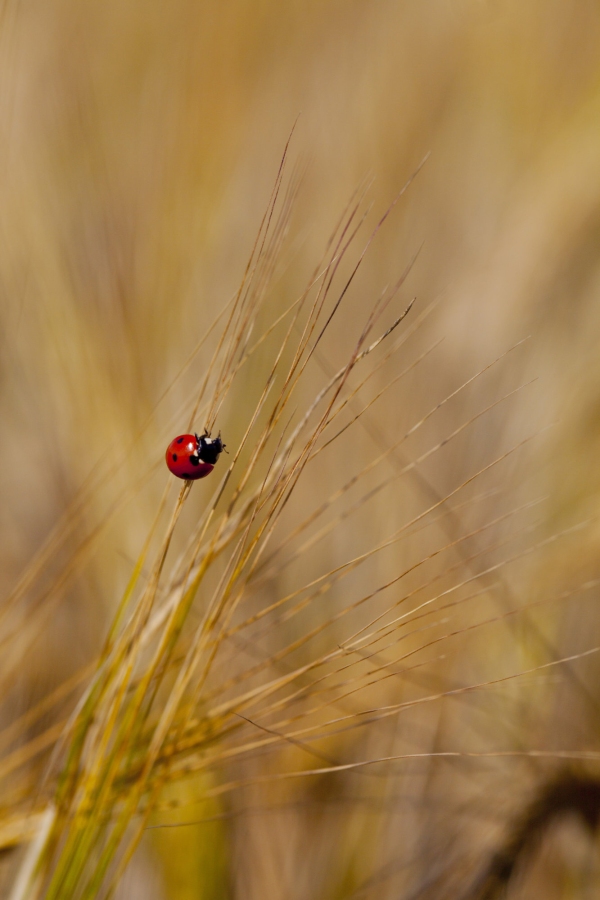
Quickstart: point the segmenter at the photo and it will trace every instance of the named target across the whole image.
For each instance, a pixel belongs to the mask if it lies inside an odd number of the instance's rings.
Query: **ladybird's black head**
[[[206,433],[201,436],[196,435],[198,446],[197,450],[199,459],[203,462],[211,465],[215,465],[221,453],[226,446],[222,441],[220,434],[215,439],[211,439]]]

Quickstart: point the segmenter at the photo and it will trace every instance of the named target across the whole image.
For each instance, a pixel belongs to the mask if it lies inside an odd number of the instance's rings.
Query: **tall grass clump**
[[[298,167],[287,176],[287,150],[238,291],[215,313],[185,371],[202,345],[211,355],[183,409],[175,410],[172,427],[222,432],[229,450],[207,483],[175,485],[170,475],[98,658],[14,723],[13,734],[23,734],[60,702],[63,715],[6,758],[4,773],[22,779],[5,809],[4,845],[28,844],[14,873],[11,900],[92,900],[114,895],[143,836],[185,805],[226,816],[225,797],[250,796],[264,806],[303,803],[293,784],[314,783],[322,794],[365,811],[354,836],[339,832],[341,864],[336,885],[321,874],[321,896],[355,896],[364,874],[350,862],[357,841],[375,861],[380,840],[369,833],[369,806],[390,807],[391,769],[403,760],[538,758],[528,744],[492,745],[465,719],[452,749],[437,744],[427,710],[443,699],[490,692],[551,665],[568,666],[576,657],[541,659],[549,644],[531,617],[532,605],[511,598],[505,571],[571,534],[532,539],[537,498],[522,498],[511,506],[498,476],[535,434],[508,443],[490,438],[483,459],[466,450],[470,434],[524,386],[519,383],[494,394],[457,419],[451,405],[503,366],[506,354],[489,362],[407,421],[396,393],[401,385],[413,391],[434,358],[440,340],[422,338],[435,304],[415,304],[405,287],[417,256],[406,260],[396,280],[373,297],[359,284],[363,261],[415,175],[410,177],[387,211],[371,226],[366,184],[353,194],[305,287],[273,310],[272,295],[282,287],[280,266],[301,181]],[[101,491],[117,464],[102,459],[7,602],[3,615],[10,618],[68,534],[72,536],[91,491]],[[43,626],[102,531],[100,526],[83,539],[22,623],[25,634]],[[472,631],[506,628],[501,665],[479,665],[477,677],[444,667],[455,646],[466,648]],[[453,445],[464,448],[448,477],[437,485],[427,465]],[[388,522],[373,517],[373,502],[386,493],[394,513]],[[419,864],[426,870],[440,848],[422,841]],[[159,466],[162,454],[158,436],[144,465]],[[535,602],[560,602],[573,595],[563,591]],[[372,411],[387,406],[385,430]],[[356,794],[348,794],[344,775],[349,774]],[[135,497],[137,484],[115,503]]]
[[[189,532],[177,559],[168,566],[167,559],[177,525],[193,485],[184,481],[163,524],[172,486],[170,478],[157,517],[123,595],[102,652],[81,698],[59,736],[39,791],[47,795],[34,857],[26,859],[15,896],[56,898],[105,896],[119,881],[166,785],[280,740],[272,730],[247,734],[248,713],[262,718],[284,713],[286,721],[313,722],[306,704],[321,704],[322,682],[347,654],[340,648],[314,654],[303,665],[282,663],[316,635],[309,633],[256,666],[212,678],[229,640],[282,609],[288,618],[313,601],[323,600],[336,580],[380,548],[375,548],[250,614],[246,607],[280,554],[282,544],[269,552],[280,519],[306,470],[329,442],[337,441],[353,422],[340,426],[343,412],[362,384],[348,392],[349,377],[402,323],[413,303],[384,326],[409,270],[366,309],[348,359],[309,402],[302,396],[303,376],[326,333],[332,328],[369,245],[390,211],[382,218],[341,287],[337,275],[364,222],[364,191],[356,193],[333,235],[320,264],[305,291],[257,337],[256,326],[264,314],[265,299],[286,233],[298,182],[296,174],[283,186],[285,156],[238,293],[208,328],[215,349],[189,413],[189,425],[215,430],[222,407],[255,356],[266,353],[268,372],[261,394],[235,413],[243,436],[231,451],[223,477]],[[300,535],[322,511],[318,509],[295,529]],[[332,620],[326,617],[314,632],[324,630]],[[156,549],[151,544],[162,527]]]

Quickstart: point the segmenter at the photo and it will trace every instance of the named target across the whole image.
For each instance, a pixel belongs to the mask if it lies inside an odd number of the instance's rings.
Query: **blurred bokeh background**
[[[367,460],[381,434],[390,445],[429,409],[515,343],[529,338],[445,407],[402,452],[414,459],[502,395],[536,378],[427,463],[397,491],[381,491],[352,530],[344,530],[303,559],[304,572],[326,570],[399,526],[515,444],[541,432],[471,489],[471,500],[427,537],[420,533],[374,566],[380,580],[439,544],[469,533],[540,497],[541,503],[466,542],[442,567],[448,586],[520,554],[516,562],[475,582],[481,593],[449,623],[433,622],[442,634],[496,617],[495,623],[429,652],[430,663],[382,688],[376,705],[494,680],[594,648],[600,641],[597,589],[573,593],[565,602],[543,603],[598,577],[600,469],[600,8],[595,0],[347,0],[229,1],[48,0],[24,4],[4,0],[0,25],[0,580],[6,598],[64,515],[72,530],[3,619],[3,725],[9,723],[94,659],[166,483],[161,453],[172,435],[186,428],[192,393],[213,350],[209,343],[165,396],[165,391],[240,281],[288,135],[298,118],[290,154],[302,169],[302,185],[270,302],[282,311],[301,292],[353,190],[369,176],[376,217],[428,153],[427,161],[371,248],[342,324],[324,349],[326,369],[342,365],[361,314],[420,250],[402,295],[418,297],[414,315],[436,304],[416,338],[380,376],[379,387],[439,339],[436,350],[371,411],[371,436],[363,430],[302,487],[302,509],[311,510],[333,478],[352,473],[348,447]],[[203,820],[196,826],[151,829],[125,878],[121,897],[160,900],[456,897],[555,761],[518,757],[431,758],[384,766],[371,776],[352,774],[241,790],[233,797],[202,802],[203,783],[172,790],[177,806],[155,823]],[[326,745],[329,756],[344,760],[408,753],[598,749],[599,667],[593,655],[477,692],[415,707],[409,714]],[[512,897],[596,897],[600,882],[598,843],[574,818],[551,829]],[[218,423],[233,446],[243,427],[235,418],[245,392],[239,388]],[[6,810],[27,784],[4,775],[2,802]],[[523,557],[525,549],[581,523],[582,528]],[[269,598],[289,589],[287,570],[265,588]],[[246,775],[268,770],[273,760],[248,761]],[[7,892],[17,851],[5,861],[3,890]],[[248,376],[260,385],[266,371],[258,360]],[[316,763],[288,746],[298,767]],[[94,554],[81,551],[82,538],[93,533]],[[52,725],[56,709],[26,737]],[[497,618],[528,605],[527,616]]]

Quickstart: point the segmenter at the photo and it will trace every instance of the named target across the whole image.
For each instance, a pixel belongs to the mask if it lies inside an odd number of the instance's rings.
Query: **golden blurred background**
[[[303,179],[269,303],[276,315],[300,294],[353,190],[368,178],[376,219],[427,155],[426,162],[371,247],[340,324],[315,367],[315,380],[342,365],[352,336],[373,300],[419,254],[401,293],[426,323],[375,379],[377,389],[435,344],[434,350],[370,411],[370,419],[302,485],[299,507],[307,512],[383,440],[390,444],[444,398],[514,345],[523,342],[439,410],[402,452],[413,460],[499,398],[527,383],[415,470],[398,489],[381,491],[356,523],[305,553],[301,578],[328,569],[379,540],[513,446],[532,438],[451,502],[458,510],[384,554],[340,591],[354,596],[439,546],[476,531],[440,569],[443,587],[469,581],[474,600],[424,627],[409,646],[426,647],[431,635],[462,634],[424,651],[421,667],[378,688],[375,706],[456,689],[456,696],[418,705],[393,720],[328,740],[321,752],[339,761],[415,753],[421,757],[363,772],[247,787],[223,798],[203,799],[204,782],[171,787],[172,809],[156,813],[150,828],[119,888],[119,900],[317,900],[461,897],[479,863],[494,848],[540,781],[556,772],[562,751],[598,751],[599,665],[594,653],[560,666],[553,662],[593,650],[600,641],[599,589],[578,590],[598,577],[600,412],[600,7],[592,0],[376,0],[158,2],[49,0],[26,4],[3,0],[0,38],[0,310],[2,329],[0,388],[1,580],[7,598],[63,516],[71,523],[69,538],[36,575],[35,588],[2,617],[4,727],[94,659],[166,484],[161,454],[172,435],[186,430],[191,397],[213,350],[209,343],[167,392],[217,312],[238,286],[288,137],[296,121],[290,154]],[[600,890],[599,837],[568,815],[548,831],[510,897],[591,898]],[[236,413],[264,380],[266,364],[256,359],[217,423],[233,448],[244,427]],[[292,563],[263,588],[267,600],[289,590],[298,574]],[[0,885],[6,897],[24,851],[21,847],[3,857]],[[235,770],[251,776],[270,771],[274,758],[257,756]],[[39,600],[74,559],[72,574],[48,604]],[[3,780],[3,809],[23,787],[10,773]],[[454,751],[508,753],[487,758],[431,756]],[[80,540],[94,533],[94,553],[79,562]],[[315,761],[288,745],[297,767],[314,767]],[[307,623],[283,623],[288,641]],[[461,694],[462,687],[490,683],[487,689]],[[26,736],[52,725],[54,712]],[[195,511],[207,494],[194,492]],[[518,753],[547,751],[548,759]],[[35,781],[39,759],[27,771]]]

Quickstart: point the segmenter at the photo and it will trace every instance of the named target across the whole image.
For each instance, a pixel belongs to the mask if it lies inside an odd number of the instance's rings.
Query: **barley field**
[[[600,6],[591,0],[320,0],[33,1],[2,0],[0,8],[0,582],[0,897],[15,900],[589,900],[600,893]],[[209,478],[175,479],[165,465],[165,448],[176,435],[206,432],[227,444]]]

